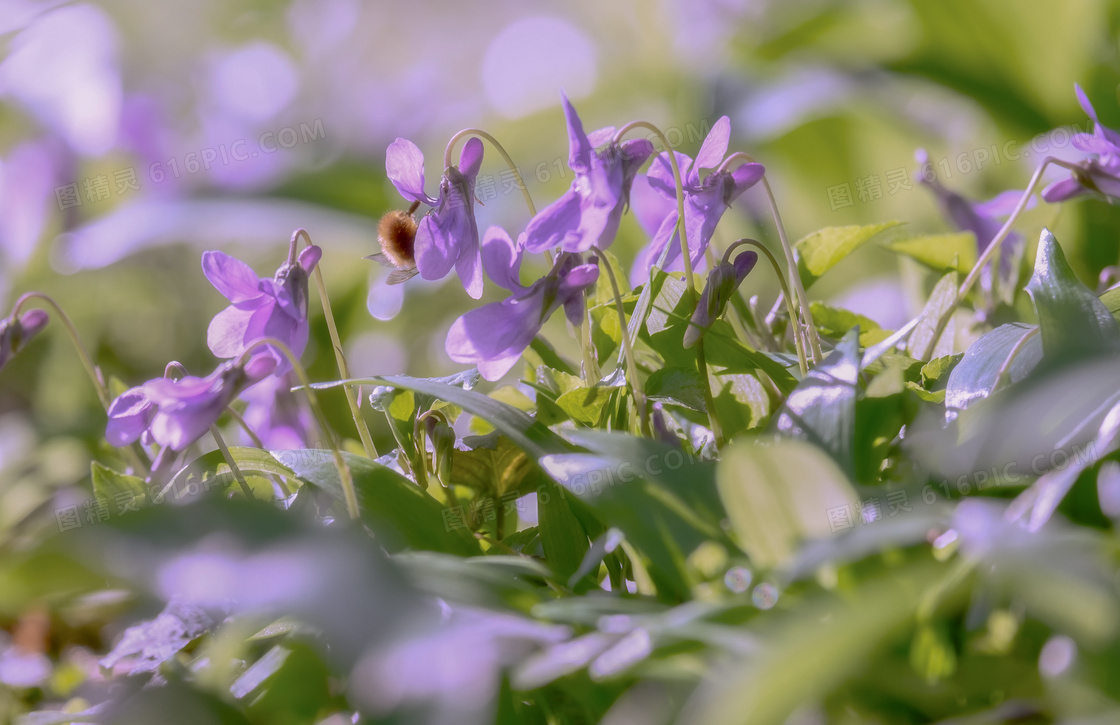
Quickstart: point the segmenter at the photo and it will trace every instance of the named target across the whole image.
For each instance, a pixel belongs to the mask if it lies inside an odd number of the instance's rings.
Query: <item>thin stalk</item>
[[[456,133],[449,141],[446,147],[444,157],[444,168],[452,167],[452,158],[454,149],[458,141],[465,137],[473,135],[483,139],[490,143],[501,156],[513,173],[524,198],[527,207],[531,216],[536,216],[536,210],[530,194],[518,168],[500,142],[490,134],[477,128],[467,128]]]
[[[769,250],[757,240],[746,238],[735,241],[725,253],[725,259],[738,245],[748,245],[760,250],[769,261],[780,284],[782,291],[782,296],[785,300],[791,323],[796,324],[798,317],[784,276],[779,263],[770,250]],[[802,337],[795,333],[793,336],[798,356],[800,369],[803,376],[809,372]]]
[[[314,269],[314,275],[340,376],[344,380],[351,379],[351,374],[342,347],[321,268],[322,261]],[[354,395],[353,386],[344,385],[344,390],[358,434],[367,458],[376,459],[378,454],[367,425],[361,413],[358,400]],[[307,231],[301,228],[293,232],[289,255],[290,260],[294,256],[292,251],[299,237],[303,237],[307,246],[312,246],[312,241]],[[355,395],[360,396],[360,390]]]
[[[274,338],[260,338],[249,345],[238,360],[243,365],[249,358],[251,352],[260,346],[270,346],[280,351],[288,360],[297,376],[319,425],[330,446],[335,464],[338,471],[348,514],[352,520],[358,519],[360,514],[355,488],[350,470],[342,456],[327,419],[320,406],[311,386],[311,382],[302,364],[285,343]]]
[[[227,411],[231,417],[242,429],[249,437],[256,448],[265,449],[263,442],[260,438],[252,429],[238,412],[233,409],[232,405],[227,407]]]
[[[255,498],[251,489],[245,480],[243,475],[236,463],[216,425],[211,424],[210,431],[212,436],[225,461],[230,468],[232,474],[238,483],[248,500],[254,500]]]
[[[647,437],[651,435],[648,414],[647,402],[640,382],[639,375],[632,347],[629,339],[627,322],[618,284],[612,266],[604,252],[596,247],[592,247],[598,254],[600,260],[607,273],[613,292],[616,310],[619,320],[623,348],[626,360],[628,384],[637,409],[642,434]]]

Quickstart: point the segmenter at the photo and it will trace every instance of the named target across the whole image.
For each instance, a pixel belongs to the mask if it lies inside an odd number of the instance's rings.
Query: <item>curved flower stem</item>
[[[237,361],[242,365],[249,359],[252,350],[267,345],[281,352],[290,363],[299,380],[324,436],[328,440],[339,475],[347,511],[351,519],[358,520],[360,513],[355,488],[350,470],[342,456],[327,419],[322,410],[311,386],[311,382],[302,364],[285,343],[273,338],[260,338],[248,346]]]
[[[819,337],[809,306],[808,297],[801,280],[793,250],[789,240],[769,182],[764,172],[761,180],[789,270],[790,283],[792,290],[797,296],[797,306],[800,312],[801,333],[805,335],[808,347],[811,352],[814,364],[819,363],[822,358]],[[722,171],[735,161],[741,161],[749,163],[758,163],[753,157],[743,152],[735,152],[728,156],[716,171]]]
[[[247,499],[251,501],[255,499],[252,490],[245,480],[243,475],[235,461],[218,429],[216,424],[210,425],[210,432],[225,461],[229,467],[232,474],[238,483]]]
[[[1013,225],[1025,209],[1046,168],[1052,164],[1066,168],[1076,173],[1080,170],[1077,166],[1053,157],[1047,157],[1042,160],[1032,176],[1022,196],[1005,222],[993,238],[959,288],[953,302],[940,317],[926,350],[920,351],[924,360],[931,354],[957,308],[980,277],[984,268],[991,260],[1010,233]]]
[[[619,318],[622,344],[626,359],[628,384],[635,402],[642,434],[647,437],[651,435],[648,414],[647,402],[639,379],[639,375],[632,347],[627,332],[628,326],[618,284],[611,263],[603,251],[597,247],[591,247],[597,252],[602,265],[606,271],[612,288],[617,314]]]
[[[96,365],[81,339],[73,322],[54,299],[44,293],[32,291],[22,295],[16,300],[11,315],[12,319],[17,318],[22,308],[33,299],[41,300],[51,308],[62,322],[83,365],[93,384],[100,402],[107,412],[112,401],[100,370]]]
[[[797,312],[792,301],[786,281],[780,265],[772,252],[758,241],[750,238],[744,238],[738,240],[728,247],[724,254],[724,260],[728,259],[735,248],[742,245],[752,246],[759,250],[769,261],[780,284],[792,325],[797,325]],[[800,370],[803,376],[808,372],[806,356],[802,336],[796,333],[795,328],[793,337],[798,357]]]
[[[513,173],[524,198],[527,207],[531,216],[536,216],[536,210],[530,194],[518,168],[508,153],[499,141],[489,133],[476,128],[466,128],[453,135],[446,147],[444,157],[444,168],[452,167],[452,158],[455,147],[458,141],[468,136],[476,136],[489,142],[501,156]]]
[[[320,264],[314,270],[315,279],[339,372],[342,379],[347,380],[352,377],[345,357],[335,321]],[[376,459],[378,455],[367,425],[361,413],[357,399],[354,395],[354,386],[344,385],[347,401],[366,456],[371,459]],[[308,247],[312,246],[312,241],[305,229],[300,228],[293,232],[289,255],[290,261],[294,256],[295,241],[302,235]],[[356,395],[361,396],[359,391]]]

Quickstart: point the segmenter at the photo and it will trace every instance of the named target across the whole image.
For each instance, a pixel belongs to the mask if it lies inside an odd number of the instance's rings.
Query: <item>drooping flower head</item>
[[[248,403],[241,415],[249,428],[254,431],[266,448],[273,450],[307,448],[312,442],[310,433],[313,427],[312,415],[291,390],[296,383],[293,373],[282,376],[272,375],[245,390],[240,397]]]
[[[934,193],[943,214],[953,227],[962,232],[972,232],[976,238],[978,253],[982,255],[1004,224],[999,218],[1009,216],[1024,193],[1019,190],[1004,191],[987,202],[974,202],[946,188],[939,182],[925,149],[919,149],[915,156],[921,168],[916,177],[919,182],[926,186]],[[1021,235],[1011,231],[1007,236],[1006,242],[1009,247],[1018,245],[1022,240]],[[1036,201],[1032,197],[1027,208],[1033,207]]]
[[[1090,134],[1076,134],[1071,139],[1073,146],[1088,155],[1078,165],[1078,169],[1071,178],[1052,183],[1043,190],[1042,196],[1047,202],[1056,203],[1086,193],[1095,193],[1111,199],[1120,200],[1120,133],[1101,124],[1093,106],[1080,86],[1075,84],[1075,90],[1081,107],[1094,123],[1094,132]]]
[[[298,358],[305,349],[309,334],[308,311],[308,279],[323,254],[318,246],[307,246],[294,262],[285,262],[272,278],[259,278],[247,264],[221,252],[209,250],[202,255],[202,267],[207,278],[232,304],[214,316],[209,326],[207,340],[210,349],[218,358],[236,358],[252,343],[264,337],[274,338],[286,344]],[[269,354],[275,358],[277,375],[292,369],[289,361],[280,352],[269,347],[261,347],[262,354]]]
[[[415,229],[413,261],[421,277],[428,280],[443,279],[454,267],[468,294],[475,299],[480,298],[483,290],[483,272],[480,255],[478,230],[474,212],[475,185],[483,157],[483,143],[477,138],[469,138],[464,145],[458,166],[450,166],[445,170],[440,183],[439,197],[429,197],[424,190],[424,156],[417,146],[406,139],[398,138],[386,149],[386,175],[404,198],[433,208],[420,221]]]
[[[568,252],[558,254],[550,271],[527,288],[519,282],[522,247],[514,244],[507,233],[499,227],[491,227],[485,234],[482,252],[487,273],[494,282],[513,293],[509,298],[500,302],[491,303],[467,313],[453,323],[448,334],[445,347],[450,357],[457,362],[475,364],[483,377],[491,381],[499,379],[511,369],[556,309],[562,307],[572,324],[579,324],[584,314],[584,292],[598,280],[598,264],[585,263],[580,254]]]
[[[647,139],[632,139],[614,143],[615,128],[610,127],[586,134],[578,115],[566,96],[562,94],[570,147],[569,165],[575,177],[570,189],[556,201],[537,214],[526,228],[525,249],[536,254],[557,247],[566,252],[584,253],[592,246],[606,248],[615,239],[622,214],[628,204],[631,187],[638,170],[655,150]]]
[[[0,369],[4,368],[8,361],[23,349],[29,341],[43,329],[49,321],[48,313],[40,309],[33,309],[24,313],[17,318],[11,317],[0,320]]]
[[[695,161],[685,154],[673,151],[679,167],[685,199],[685,226],[693,267],[697,267],[723,214],[733,201],[762,178],[766,169],[759,163],[745,163],[732,170],[720,168],[726,158],[730,137],[730,119],[725,115],[715,123],[704,141]],[[651,242],[637,257],[632,276],[637,284],[648,278],[649,271],[669,245],[664,265],[665,270],[676,269],[682,264],[678,228],[677,194],[668,152],[663,152],[655,158],[646,174],[637,176],[633,184],[632,201],[635,214],[643,227],[652,237]],[[702,178],[701,170],[715,169]]]
[[[755,266],[758,260],[758,254],[753,251],[746,251],[739,254],[734,261],[728,261],[727,256],[708,273],[707,280],[696,308],[693,313],[689,326],[685,333],[683,343],[685,348],[690,348],[701,338],[708,327],[722,315],[732,296],[746,277]]]
[[[205,378],[187,376],[177,380],[163,377],[154,379],[124,392],[113,401],[109,408],[106,438],[110,444],[119,447],[128,445],[143,437],[175,451],[183,451],[201,437],[219,418],[225,409],[245,388],[258,382],[276,370],[276,360],[268,355],[254,355],[242,366],[232,361],[224,363]]]

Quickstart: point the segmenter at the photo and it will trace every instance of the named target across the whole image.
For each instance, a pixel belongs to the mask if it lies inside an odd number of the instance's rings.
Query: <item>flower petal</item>
[[[247,264],[220,251],[205,251],[202,256],[202,268],[205,276],[220,293],[232,302],[244,301],[259,295],[259,277]]]
[[[725,197],[725,202],[729,203],[755,184],[762,178],[765,172],[765,168],[762,164],[754,163],[748,163],[740,166],[733,171],[730,175],[732,182]]]
[[[456,272],[469,296],[473,299],[479,299],[482,295],[484,286],[482,262],[479,250],[476,245],[473,251],[462,250],[455,264]]]
[[[407,199],[432,205],[436,202],[424,192],[424,157],[419,148],[409,140],[398,137],[386,150],[386,175],[401,195]]]
[[[576,111],[569,101],[566,95],[562,92],[562,103],[566,120],[570,148],[569,165],[576,173],[587,171],[591,163],[591,154],[593,147],[583,129],[582,123]]]
[[[1042,195],[1043,199],[1049,203],[1055,203],[1067,200],[1086,192],[1088,190],[1081,185],[1075,177],[1052,183],[1043,190]]]
[[[640,174],[634,178],[630,194],[630,206],[639,223],[648,235],[654,236],[661,227],[667,216],[676,214],[676,201],[651,186],[647,176]]]
[[[139,439],[148,428],[155,412],[155,408],[142,387],[135,387],[124,392],[113,401],[108,410],[108,422],[106,430],[106,439],[114,448],[129,445]]]
[[[498,226],[492,226],[484,233],[481,245],[481,257],[483,266],[490,279],[503,288],[513,292],[518,292],[522,290],[519,273],[522,258],[519,246],[514,243],[506,231]]]
[[[207,344],[212,353],[219,358],[232,358],[240,354],[245,347],[246,336],[252,317],[257,310],[244,310],[230,305],[218,313],[210,322],[207,333]]]
[[[322,249],[315,245],[311,245],[302,250],[298,256],[298,264],[309,274],[312,272],[322,257]]]
[[[457,250],[450,247],[449,240],[444,230],[437,225],[438,219],[434,213],[430,213],[421,220],[416,232],[414,251],[417,268],[422,278],[429,280],[439,280],[446,276],[454,265],[457,254]]]
[[[1008,190],[999,194],[988,201],[975,204],[974,208],[978,214],[990,217],[1005,217],[1011,214],[1023,195],[1023,190]],[[1032,194],[1026,205],[1025,209],[1033,209],[1037,202]]]
[[[539,253],[557,246],[566,246],[569,241],[573,244],[578,244],[578,231],[581,219],[581,198],[572,188],[557,200],[539,212],[530,222],[525,231],[525,250],[534,253]]]
[[[461,363],[476,364],[486,380],[496,380],[508,371],[539,331],[542,323],[543,301],[540,287],[534,287],[528,294],[485,305],[462,316],[453,323],[446,339],[445,348],[451,359]]]
[[[730,121],[728,116],[722,116],[712,127],[697,155],[692,173],[698,175],[699,169],[713,169],[719,166],[724,159],[728,148],[730,137]]]
[[[484,150],[482,141],[476,137],[472,137],[466,141],[461,153],[459,167],[460,171],[463,175],[472,179],[478,175],[482,163]]]

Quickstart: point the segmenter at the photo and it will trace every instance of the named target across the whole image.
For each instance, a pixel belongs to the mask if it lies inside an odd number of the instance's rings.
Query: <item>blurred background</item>
[[[0,306],[7,310],[18,293],[35,288],[58,298],[108,374],[130,385],[160,374],[171,359],[202,375],[216,363],[204,344],[209,319],[227,303],[200,274],[200,252],[218,248],[247,260],[266,277],[282,262],[291,230],[304,226],[325,252],[322,264],[354,374],[445,374],[456,369],[442,348],[448,325],[473,304],[455,281],[386,287],[384,270],[360,258],[376,250],[376,220],[387,210],[405,206],[384,175],[384,148],[398,136],[414,140],[426,153],[428,190],[435,192],[444,145],[456,130],[472,126],[488,130],[507,146],[540,208],[572,182],[558,92],[565,89],[590,129],[644,118],[666,129],[677,148],[693,155],[713,122],[726,113],[733,123],[732,149],[748,151],[766,165],[792,238],[825,226],[899,219],[907,234],[949,231],[928,191],[913,181],[915,149],[926,147],[943,184],[976,199],[1024,186],[1040,153],[1069,154],[1068,136],[1037,135],[1086,120],[1072,89],[1076,81],[1087,90],[1105,124],[1120,125],[1119,4],[1090,0],[1057,4],[1040,0],[678,0],[591,2],[331,0],[71,3],[0,0]],[[32,489],[81,480],[104,426],[103,412],[57,322],[0,375],[0,468]],[[872,243],[814,288],[814,296],[864,313],[888,328],[912,315],[931,279]],[[1119,258],[1120,213],[1105,204],[1074,204],[1031,211],[1022,228],[1051,225],[1086,283]],[[498,156],[488,147],[478,188],[480,228],[499,223],[516,236],[528,219],[520,193]],[[749,191],[725,218],[716,241],[721,246],[744,234],[772,238],[760,197]],[[319,381],[337,377],[319,304],[312,295],[312,341],[304,360]],[[627,266],[645,239],[629,215],[613,250]],[[747,284],[770,301],[778,287],[760,269]],[[7,494],[0,517],[18,519],[29,503]],[[343,425],[347,417],[342,397],[328,394],[328,404]]]

